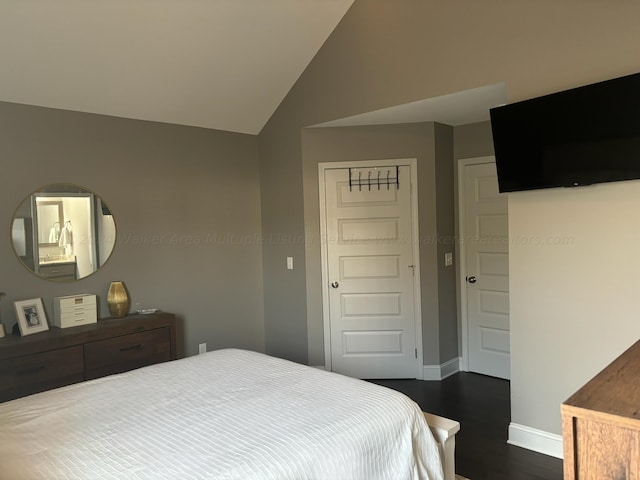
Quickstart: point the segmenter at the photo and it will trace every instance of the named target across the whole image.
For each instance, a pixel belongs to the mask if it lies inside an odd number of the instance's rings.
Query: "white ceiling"
[[[254,134],[259,132],[351,5],[354,0],[0,0],[0,101],[19,103]]]
[[[293,85],[355,0],[0,0],[0,101],[10,102],[252,134],[258,134]],[[455,125],[488,120],[488,108],[505,102],[504,84],[499,84],[437,97],[325,123],[320,126],[337,126],[434,121]]]
[[[453,126],[474,123],[489,120],[489,109],[506,103],[506,87],[505,83],[499,83],[462,91],[378,110],[315,125],[312,127],[339,127],[361,125],[377,125],[422,122],[438,122]]]

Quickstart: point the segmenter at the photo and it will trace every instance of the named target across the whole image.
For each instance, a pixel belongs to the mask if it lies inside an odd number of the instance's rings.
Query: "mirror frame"
[[[27,195],[18,205],[11,220],[10,240],[15,256],[26,269],[41,279],[57,282],[68,283],[81,280],[95,274],[109,261],[115,251],[117,236],[117,226],[110,209],[101,197],[86,187],[69,183],[56,183],[43,186]],[[58,243],[40,243],[38,236],[38,203],[59,203],[60,207],[59,213],[61,221],[60,230],[68,227],[67,234],[78,228],[77,236],[91,241],[75,242],[62,246]],[[72,202],[74,198],[86,198],[88,202],[84,212],[79,213],[81,220],[75,228],[68,214],[65,218],[64,197]],[[47,252],[46,256],[42,254],[42,249],[53,251],[59,248],[59,253]]]

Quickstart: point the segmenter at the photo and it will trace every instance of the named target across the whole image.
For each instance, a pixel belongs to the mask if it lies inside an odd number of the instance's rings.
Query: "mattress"
[[[213,479],[363,479],[409,479],[440,480],[443,476],[439,450],[418,405],[399,392],[366,382],[250,351],[226,349],[140,369],[46,392],[0,404],[0,477],[4,480],[77,480],[126,479],[146,480]]]

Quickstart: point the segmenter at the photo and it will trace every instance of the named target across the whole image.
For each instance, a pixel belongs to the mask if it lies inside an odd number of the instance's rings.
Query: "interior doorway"
[[[510,379],[509,276],[508,206],[506,194],[499,194],[494,156],[460,160],[458,168],[459,223],[460,239],[460,275],[462,343],[462,369],[506,379]]]
[[[360,378],[422,378],[422,328],[420,310],[420,297],[416,176],[416,159],[319,163],[319,175],[322,272],[325,369]]]

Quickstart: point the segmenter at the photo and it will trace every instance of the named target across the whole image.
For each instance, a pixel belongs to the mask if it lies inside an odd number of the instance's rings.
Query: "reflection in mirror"
[[[12,242],[16,255],[28,269],[43,278],[56,281],[71,281],[89,276],[100,268],[108,259],[114,249],[116,234],[115,223],[110,211],[102,199],[89,190],[70,184],[53,184],[42,188],[28,196],[18,207],[14,216],[12,228]]]
[[[64,209],[62,201],[47,201],[40,198],[36,198],[36,202],[38,223],[38,242],[40,246],[57,245],[59,240],[61,229],[64,222]],[[46,227],[51,226],[50,229]]]

